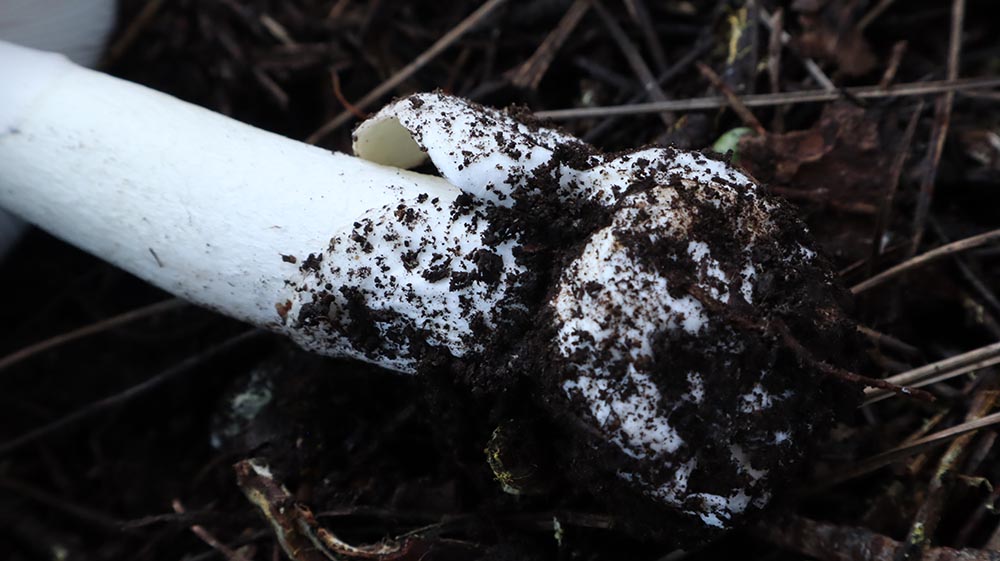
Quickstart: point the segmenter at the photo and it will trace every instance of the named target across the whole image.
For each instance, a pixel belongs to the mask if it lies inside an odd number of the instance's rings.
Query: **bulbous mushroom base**
[[[540,379],[535,396],[558,426],[561,437],[551,448],[567,477],[608,504],[637,533],[683,544],[699,543],[747,521],[795,478],[817,439],[839,414],[847,414],[856,404],[861,391],[829,377],[818,364],[845,365],[845,357],[860,356],[854,325],[843,315],[850,298],[836,283],[830,264],[815,252],[807,230],[786,207],[758,192],[756,185],[746,176],[700,173],[723,164],[706,156],[664,149],[643,149],[628,181],[612,188],[622,193],[613,204],[595,206],[592,199],[569,205],[563,197],[515,194],[510,213],[533,225],[523,227],[523,244],[536,248],[533,256],[520,256],[538,276],[536,314],[504,354],[517,358],[504,368]],[[532,222],[522,217],[533,212],[550,218]],[[550,220],[556,208],[573,220]],[[678,169],[677,162],[686,160],[688,169]]]
[[[766,196],[751,178],[722,161],[694,152],[653,147],[619,155],[602,155],[572,137],[442,94],[419,94],[390,105],[356,130],[356,150],[382,163],[414,165],[415,154],[426,153],[443,176],[465,193],[446,201],[422,197],[372,211],[331,241],[330,250],[295,288],[302,297],[289,316],[313,328],[308,337],[341,345],[342,352],[414,373],[447,367],[479,394],[502,396],[522,380],[537,408],[556,421],[551,451],[567,477],[620,512],[637,531],[682,542],[702,540],[740,523],[786,485],[817,436],[838,411],[851,408],[859,392],[823,375],[820,362],[839,364],[854,354],[854,330],[842,313],[848,298],[803,226],[786,207]]]

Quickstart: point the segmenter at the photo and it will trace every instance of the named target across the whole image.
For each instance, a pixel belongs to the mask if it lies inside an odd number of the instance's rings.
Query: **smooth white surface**
[[[64,239],[182,297],[254,324],[277,326],[276,304],[288,299],[286,281],[299,275],[298,265],[283,261],[282,254],[303,259],[311,253],[323,253],[332,238],[368,210],[429,193],[452,199],[459,191],[441,179],[383,166],[316,148],[254,128],[141,86],[78,67],[60,57],[0,42],[0,64],[5,78],[0,84],[0,205]]]
[[[81,65],[92,67],[96,65],[103,51],[104,45],[115,21],[116,0],[0,0],[0,39],[14,43],[64,54]],[[0,260],[13,247],[25,229],[25,223],[0,208]],[[0,80],[17,80],[17,76],[11,76],[0,62]],[[0,107],[0,115],[6,111],[16,111],[15,106]]]
[[[513,204],[512,192],[529,186],[534,171],[552,161],[555,151],[559,145],[576,145],[586,149],[582,142],[574,137],[547,128],[531,128],[501,111],[480,106],[462,99],[438,93],[424,93],[413,95],[388,105],[357,127],[353,150],[358,156],[381,163],[403,167],[413,167],[429,157],[443,177],[471,195],[488,202],[508,206]],[[584,189],[574,184],[570,195],[569,187],[577,172],[557,162],[567,195],[580,196]]]

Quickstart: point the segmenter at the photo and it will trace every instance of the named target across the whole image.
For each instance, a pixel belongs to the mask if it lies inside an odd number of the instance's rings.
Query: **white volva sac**
[[[786,379],[722,360],[673,369],[655,347],[670,338],[694,341],[695,355],[739,357],[745,349],[724,330],[722,308],[756,305],[761,256],[786,255],[789,268],[807,268],[814,255],[776,240],[771,203],[758,196],[753,180],[724,163],[696,153],[654,148],[606,157],[564,133],[520,122],[507,114],[441,94],[418,94],[392,103],[355,131],[354,157],[319,149],[255,128],[135,84],[82,68],[59,56],[0,42],[0,206],[172,293],[228,315],[285,334],[304,347],[322,354],[357,358],[405,373],[416,373],[427,348],[474,360],[516,316],[550,322],[544,355],[551,356],[559,399],[607,442],[629,467],[611,475],[708,527],[721,528],[769,500],[775,476],[759,466],[775,452],[797,445],[804,431],[783,417]],[[595,209],[604,221],[567,248],[542,302],[523,297],[521,289],[531,282],[524,231],[504,227],[506,217],[532,214],[524,202],[547,188],[557,208]],[[725,484],[698,475],[705,458],[681,410],[692,407],[730,433],[715,435],[711,469],[726,469]],[[716,414],[719,389],[706,382],[731,368],[745,392],[729,396],[729,409]],[[663,268],[665,250],[689,272],[683,287]],[[405,171],[429,158],[443,177]],[[697,338],[714,328],[716,348],[702,350]],[[705,222],[718,211],[732,223]],[[559,160],[573,151],[573,162]]]

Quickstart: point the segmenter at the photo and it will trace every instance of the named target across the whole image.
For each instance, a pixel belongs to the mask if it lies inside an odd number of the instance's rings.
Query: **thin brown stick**
[[[879,389],[905,396],[931,402],[935,401],[935,397],[928,392],[910,387],[905,387],[886,380],[876,379],[864,376],[839,368],[817,359],[793,336],[788,328],[783,323],[776,321],[777,330],[786,346],[794,352],[800,359],[817,368],[824,374],[850,383]]]
[[[766,130],[760,122],[733,91],[723,81],[714,70],[701,62],[697,62],[696,66],[701,74],[711,83],[713,87],[721,92],[726,99],[730,107],[748,127],[753,128],[758,135],[766,135]]]
[[[556,26],[546,37],[531,56],[508,74],[511,83],[519,87],[535,90],[548,70],[555,56],[563,44],[577,26],[584,16],[590,9],[592,0],[575,0],[567,10]]]
[[[265,13],[260,15],[258,19],[264,28],[276,39],[282,44],[288,47],[295,47],[298,43],[291,35],[287,28],[268,14]]]
[[[985,364],[989,361],[1000,358],[1000,342],[978,348],[968,352],[923,366],[911,370],[888,378],[890,382],[903,385],[913,385],[922,384],[929,380],[939,378],[953,373],[967,367]],[[873,402],[883,392],[871,391],[868,396]]]
[[[993,314],[1000,315],[1000,299],[990,285],[980,274],[973,270],[966,255],[956,254],[953,259],[963,277],[967,280],[982,301],[989,306]],[[929,218],[928,224],[941,242],[946,244],[952,241],[938,222],[933,218]],[[989,312],[984,310],[985,314],[981,313],[977,315],[984,315],[984,319],[995,323],[995,319]],[[995,337],[1000,341],[1000,333],[994,333]]]
[[[838,91],[812,90],[774,94],[760,94],[740,96],[742,103],[748,107],[762,107],[789,104],[834,101],[844,98],[873,99],[917,96],[952,91],[959,92],[966,90],[1000,87],[1000,77],[989,78],[978,78],[921,82],[899,84],[887,90],[874,86],[867,86],[843,88]],[[540,111],[534,114],[539,118],[558,120],[646,114],[667,111],[691,111],[717,109],[726,105],[729,101],[723,96],[704,97],[660,102],[632,103],[614,106],[591,107]]]
[[[341,556],[358,559],[385,559],[404,556],[420,546],[420,539],[403,539],[372,544],[354,545],[345,542],[328,530],[320,526],[311,511],[305,506],[297,502],[284,486],[274,478],[269,469],[255,458],[238,462],[234,467],[237,477],[237,483],[247,498],[270,524],[280,544],[291,559],[298,561],[316,561],[326,559],[337,559]]]
[[[253,329],[213,346],[206,350],[185,359],[142,382],[117,393],[88,404],[56,420],[0,444],[0,455],[6,454],[25,445],[89,418],[100,412],[131,400],[154,389],[217,356],[225,353],[262,334],[261,330]]]
[[[339,77],[339,72],[333,71],[331,74],[331,80],[333,92],[336,98],[344,108],[353,114],[356,118],[361,119],[367,118],[367,114],[361,110],[356,106],[347,100],[342,91],[341,84]]]
[[[379,85],[354,104],[357,109],[364,110],[409,78],[475,26],[491,14],[508,0],[487,0],[477,9],[439,39],[430,47],[411,62]],[[351,121],[356,116],[349,110],[345,110],[319,128],[307,137],[306,143],[315,144],[337,129]]]
[[[259,67],[253,67],[252,74],[258,83],[281,110],[287,110],[289,105],[289,96],[279,84],[263,69]]]
[[[197,524],[192,524],[188,529],[207,545],[221,554],[230,561],[249,561],[243,554],[229,547],[216,538],[214,535],[202,526]],[[186,511],[179,499],[172,500],[172,507],[175,513],[183,515]]]
[[[642,34],[648,50],[653,60],[653,64],[658,72],[661,73],[665,71],[668,65],[664,50],[657,33],[653,25],[654,20],[642,0],[623,0],[629,14],[633,21],[638,27]]]
[[[1000,412],[998,412],[939,431],[925,437],[904,443],[889,450],[882,452],[839,470],[837,474],[824,480],[814,489],[825,488],[859,477],[902,459],[947,443],[962,435],[988,427],[1000,424]]]
[[[935,104],[935,119],[931,142],[928,147],[927,161],[929,165],[922,179],[914,215],[913,234],[908,255],[916,255],[922,240],[936,184],[937,172],[950,125],[951,115],[955,95],[954,91],[948,91],[938,98]],[[952,0],[951,26],[947,66],[947,80],[956,80],[958,76],[965,9],[965,0]]]
[[[841,279],[853,275],[865,267],[866,267],[869,259],[867,257],[855,261],[841,269],[836,273]],[[895,242],[884,249],[883,255],[892,255],[905,250],[906,243]]]
[[[120,314],[62,334],[56,335],[18,350],[12,353],[0,358],[0,372],[18,363],[37,355],[73,341],[97,334],[135,321],[157,315],[187,305],[186,301],[177,298],[173,298]]]
[[[710,51],[715,42],[704,37],[697,41],[694,46],[678,59],[663,73],[657,77],[658,83],[662,86],[675,79],[690,67],[700,57]],[[621,116],[604,116],[601,121],[584,135],[583,140],[593,142],[601,137],[615,126]],[[643,99],[643,95],[635,95],[629,98],[628,103],[637,103]]]
[[[871,244],[870,257],[867,263],[867,269],[866,276],[871,276],[882,252],[882,239],[887,228],[891,216],[893,204],[903,169],[908,158],[919,118],[923,111],[925,101],[921,100],[912,114],[906,128],[897,150],[891,166],[884,194],[874,228]]]
[[[996,356],[991,358],[971,363],[924,379],[909,385],[906,387],[923,387],[956,378],[965,374],[989,368],[1000,364],[1000,356]],[[868,405],[880,401],[889,395],[879,394],[867,400],[863,405]]]
[[[857,25],[857,29],[859,33],[863,32],[871,23],[887,9],[888,9],[895,0],[880,0],[880,2],[869,10],[860,20]]]
[[[987,515],[992,516],[991,512],[996,501],[1000,499],[1000,486],[994,486],[993,490],[988,498],[980,503],[972,514],[965,523],[955,538],[956,545],[960,547],[969,542],[973,534]],[[996,543],[991,544],[989,539],[982,549],[991,550],[997,550]]]
[[[950,487],[947,476],[955,470],[957,465],[964,456],[967,448],[973,439],[974,433],[966,433],[952,440],[944,454],[940,458],[934,473],[927,487],[923,501],[915,514],[905,541],[908,558],[915,558],[926,550],[940,522],[943,509]],[[987,388],[976,393],[965,419],[967,423],[983,417],[996,404],[997,392]]]
[[[629,65],[640,81],[644,90],[653,101],[662,102],[667,101],[668,98],[637,48],[632,43],[625,32],[617,22],[614,17],[603,5],[600,0],[593,0],[593,8],[624,56]],[[668,112],[660,112],[660,118],[669,129],[677,119]]]
[[[781,93],[782,42],[780,38],[784,28],[784,8],[778,7],[769,21],[770,34],[768,44],[768,55],[767,64],[770,88],[772,94]],[[772,124],[772,130],[781,133],[784,129],[784,118],[787,107],[777,107],[774,113]]]
[[[906,51],[908,44],[904,39],[895,43],[893,47],[889,62],[878,85],[883,88],[888,88],[895,79],[899,66]]]
[[[164,4],[164,0],[148,0],[137,15],[132,19],[116,41],[110,46],[100,66],[105,68],[113,64],[123,56],[134,43],[135,41],[154,19]]]
[[[963,251],[995,242],[1000,240],[1000,228],[988,232],[953,242],[939,247],[907,260],[851,287],[851,292],[855,295],[868,290],[898,276],[943,258]]]
[[[865,326],[857,325],[858,332],[865,336],[878,345],[894,350],[904,355],[912,357],[919,357],[923,355],[920,349],[897,338],[892,336],[875,330]]]
[[[794,201],[805,201],[818,204],[840,212],[868,216],[876,215],[878,208],[869,203],[849,200],[845,201],[831,195],[829,191],[825,189],[806,190],[798,188],[775,186],[771,185],[770,191],[786,199]]]
[[[823,90],[831,93],[837,89],[835,85],[812,58],[802,56],[792,48],[794,54],[798,55],[806,70]],[[777,30],[772,26],[772,17],[767,10],[762,7],[759,10],[759,19],[770,31],[778,33],[778,37],[782,45],[789,46],[791,42],[791,36],[787,31]]]
[[[327,13],[326,18],[329,21],[333,21],[341,17],[348,6],[352,0],[337,0],[331,7],[330,11]]]

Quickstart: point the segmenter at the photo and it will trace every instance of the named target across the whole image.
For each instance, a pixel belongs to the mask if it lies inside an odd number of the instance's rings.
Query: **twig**
[[[882,333],[862,325],[857,325],[858,332],[865,336],[878,345],[893,349],[902,354],[912,357],[921,357],[923,354],[920,349],[888,334]]]
[[[130,532],[125,523],[91,507],[78,504],[45,490],[35,487],[27,482],[0,475],[0,488],[43,505],[51,511],[55,511],[83,522],[89,526],[116,535],[124,531]]]
[[[0,359],[0,372],[22,361],[70,342],[112,329],[132,322],[185,306],[187,302],[177,298],[173,298],[126,312],[49,338],[20,349]]]
[[[278,107],[283,110],[287,110],[289,105],[289,96],[284,90],[265,70],[260,67],[254,67],[251,72],[257,82],[268,94]]]
[[[326,16],[327,21],[333,21],[341,17],[351,1],[352,0],[339,0],[335,2]]]
[[[145,2],[142,8],[136,16],[132,19],[116,41],[108,48],[107,53],[101,63],[102,69],[110,66],[120,59],[135,41],[154,19],[164,4],[164,0],[150,0]]]
[[[531,56],[516,68],[508,73],[511,83],[519,87],[534,90],[536,89],[549,68],[553,59],[563,44],[577,26],[583,17],[590,9],[592,0],[575,0],[552,31],[546,37]]]
[[[803,57],[792,48],[792,52],[797,55],[810,75],[824,91],[831,92],[837,90],[836,86],[812,58]],[[775,28],[772,25],[772,18],[769,12],[761,6],[759,13],[759,17],[761,21],[771,32],[775,32]],[[791,35],[785,31],[779,30],[778,35],[782,45],[789,46],[791,39]]]
[[[883,561],[901,558],[903,544],[887,536],[873,532],[867,528],[842,526],[797,516],[789,516],[770,523],[757,525],[760,534],[768,541],[782,548],[825,561]],[[919,557],[907,558],[911,561],[1000,561],[1000,552],[971,549],[955,549],[943,547],[925,549]]]
[[[980,276],[973,270],[965,256],[956,253],[953,258],[961,273],[979,296],[992,310],[994,314],[1000,314],[1000,300],[995,293]],[[929,218],[928,223],[937,237],[945,244],[950,243],[951,241],[939,223],[933,218]]]
[[[439,39],[429,48],[418,56],[411,62],[379,85],[354,104],[357,109],[364,110],[373,103],[387,94],[400,84],[409,78],[476,25],[491,14],[508,0],[488,0]],[[337,129],[351,121],[355,116],[350,110],[345,110],[322,126],[307,137],[306,143],[315,144]]]
[[[669,68],[657,77],[657,82],[661,87],[675,78],[685,71],[699,58],[711,50],[714,44],[711,39],[702,38]],[[603,120],[591,129],[584,135],[583,140],[590,142],[600,138],[604,133],[618,122],[620,116],[610,115],[604,116]],[[637,95],[629,98],[630,105],[643,100],[643,95]]]
[[[270,470],[255,460],[243,460],[234,466],[238,484],[246,497],[261,513],[271,526],[280,545],[292,561],[327,561],[327,557],[312,542],[308,537],[302,534],[294,517],[297,512],[293,498],[285,488],[274,480]]]
[[[907,260],[868,279],[851,287],[851,292],[855,295],[868,290],[898,276],[930,263],[951,255],[1000,240],[1000,228],[988,232],[953,242],[939,247]]]
[[[887,380],[876,379],[860,375],[834,366],[815,358],[810,351],[803,346],[791,333],[788,327],[779,320],[774,320],[775,327],[786,346],[796,354],[800,359],[817,368],[824,374],[844,381],[849,383],[866,386],[870,388],[878,388],[882,390],[930,402],[936,401],[934,396],[925,391],[899,385]]]
[[[857,30],[859,34],[865,30],[871,23],[889,7],[896,0],[880,0],[878,4],[869,10],[860,20],[857,25]]]
[[[667,67],[667,61],[664,50],[657,33],[653,26],[654,20],[647,9],[643,0],[624,0],[624,3],[630,16],[639,28],[657,71],[663,73]]]
[[[994,486],[993,490],[988,498],[980,503],[974,512],[965,523],[955,538],[956,545],[961,546],[968,543],[973,534],[982,521],[991,510],[996,501],[1000,499],[1000,486]],[[988,540],[983,549],[990,550],[997,550],[996,544],[990,543]]]
[[[775,10],[768,26],[771,30],[768,45],[768,58],[767,62],[770,90],[773,95],[781,92],[781,79],[782,43],[780,38],[784,28],[784,9],[780,7]],[[773,130],[781,133],[784,129],[784,123],[785,107],[778,107],[774,114],[772,125]]]
[[[761,107],[788,104],[833,101],[844,98],[873,99],[915,96],[971,89],[990,88],[1000,86],[1000,79],[996,77],[907,83],[897,85],[887,90],[874,86],[850,87],[837,91],[811,90],[773,94],[760,94],[741,96],[741,101],[748,107]],[[632,103],[615,106],[592,107],[550,110],[536,112],[535,116],[546,119],[557,120],[646,114],[667,111],[689,111],[715,109],[725,106],[728,102],[723,95],[660,102]]]
[[[807,490],[807,492],[813,492],[819,489],[826,488],[859,477],[902,459],[947,443],[962,435],[998,424],[1000,424],[1000,411],[978,419],[960,424],[915,440],[905,442],[889,450],[880,453],[841,469],[832,477],[827,478]]]
[[[991,367],[1000,364],[1000,356],[996,356],[991,358],[964,365],[937,375],[929,377],[909,385],[906,387],[922,387],[946,381],[968,373]],[[878,395],[867,400],[863,405],[868,405],[880,401],[889,395],[878,394]]]
[[[981,368],[991,365],[990,360],[1000,360],[1000,343],[993,344],[978,348],[971,351],[911,370],[888,378],[890,382],[903,385],[924,385],[929,379],[938,381],[943,376],[953,377],[958,372],[970,367]],[[881,397],[885,397],[884,392],[870,391],[868,392],[869,403],[876,401]]]
[[[276,39],[282,44],[288,47],[293,47],[297,45],[297,42],[283,25],[266,13],[265,13],[260,15],[258,19],[264,28]]]
[[[904,39],[894,44],[889,62],[878,85],[883,88],[888,88],[895,79],[899,66],[906,51],[908,44]]]
[[[341,88],[341,83],[339,77],[339,72],[335,70],[331,74],[332,89],[336,98],[344,108],[353,114],[357,119],[363,119],[367,117],[366,113],[361,110],[356,106],[348,101],[344,95]]]
[[[897,150],[891,166],[884,196],[879,211],[872,236],[870,256],[867,265],[867,276],[871,276],[882,252],[882,240],[889,222],[895,197],[904,166],[909,156],[918,121],[924,107],[924,101],[920,100],[912,114],[906,128]]]
[[[760,122],[746,106],[742,102],[738,96],[733,92],[711,68],[699,61],[696,66],[701,74],[711,83],[713,87],[721,92],[727,100],[729,106],[740,118],[746,125],[754,129],[758,135],[766,135],[766,130]]]
[[[319,526],[310,510],[297,502],[283,485],[275,479],[269,469],[255,458],[238,462],[234,467],[238,484],[246,497],[260,512],[270,524],[280,544],[288,556],[295,561],[313,561],[337,559],[339,555],[352,558],[386,560],[405,556],[421,545],[421,539],[412,539],[368,545],[354,546],[342,541],[331,532]]]
[[[940,459],[937,467],[928,485],[924,499],[917,511],[911,524],[905,543],[906,558],[916,558],[925,551],[940,522],[942,510],[949,491],[947,476],[953,471],[956,465],[964,455],[966,448],[972,439],[973,433],[966,433],[954,439]],[[969,422],[982,418],[996,403],[997,393],[989,388],[976,393],[965,420]]]
[[[936,398],[931,394],[925,391],[899,385],[889,380],[875,379],[854,373],[830,364],[818,358],[796,338],[786,323],[780,318],[771,318],[767,324],[759,323],[752,319],[744,317],[732,317],[731,321],[743,325],[748,328],[780,338],[785,347],[794,353],[799,362],[817,370],[822,374],[851,384],[884,390],[926,401],[933,402]],[[706,305],[717,310],[722,310],[722,306],[708,298],[704,290],[697,287],[689,286],[686,291]]]
[[[948,91],[938,98],[935,104],[935,116],[931,142],[929,143],[927,158],[929,164],[922,180],[914,216],[912,241],[909,250],[909,255],[915,255],[919,249],[936,184],[937,172],[950,125],[951,115],[955,95],[953,91]],[[965,0],[953,0],[952,5],[951,23],[946,78],[953,81],[958,79],[960,53],[965,9]]]
[[[818,204],[840,212],[868,216],[876,214],[878,209],[874,205],[864,202],[849,200],[844,201],[836,197],[832,197],[829,190],[821,188],[809,190],[771,185],[769,191],[791,201],[806,201]]]
[[[0,455],[6,454],[20,447],[72,425],[76,424],[108,408],[119,405],[148,392],[185,373],[207,361],[227,352],[260,335],[265,332],[255,329],[243,333],[197,354],[189,357],[146,380],[125,390],[86,405],[54,421],[0,444]]]
[[[248,561],[246,557],[238,551],[232,549],[221,542],[211,533],[202,526],[197,524],[192,524],[189,528],[193,533],[207,545],[220,553],[230,561]],[[178,514],[184,514],[186,511],[179,499],[172,500],[172,508]]]
[[[635,86],[634,80],[619,73],[584,56],[575,56],[572,61],[574,65],[582,70],[592,77],[620,90],[632,90]]]
[[[630,66],[639,79],[645,92],[654,101],[660,102],[667,101],[668,98],[639,52],[629,39],[626,33],[599,0],[593,0],[593,7]],[[660,112],[660,118],[668,128],[672,126],[676,120],[674,116],[667,112]]]

